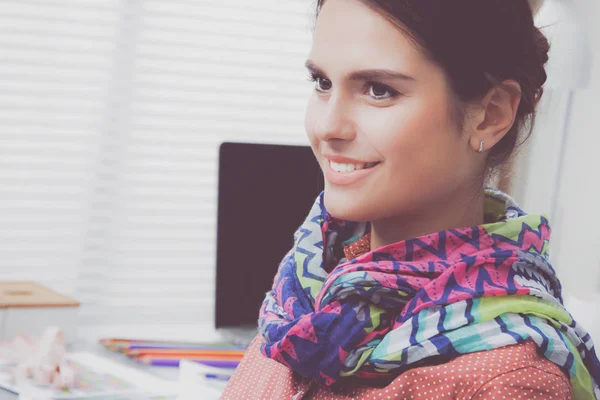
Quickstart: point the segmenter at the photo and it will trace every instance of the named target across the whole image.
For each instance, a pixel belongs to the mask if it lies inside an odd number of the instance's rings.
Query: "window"
[[[4,132],[0,137],[0,209],[0,279],[33,279],[76,297],[83,303],[79,322],[99,335],[98,327],[151,323],[151,328],[212,325],[213,314],[218,144],[223,141],[243,141],[306,144],[303,123],[304,106],[312,88],[305,78],[304,62],[309,50],[311,4],[298,0],[267,1],[217,0],[204,1],[104,0],[81,2],[75,0],[27,1],[5,3],[0,11],[0,121]]]

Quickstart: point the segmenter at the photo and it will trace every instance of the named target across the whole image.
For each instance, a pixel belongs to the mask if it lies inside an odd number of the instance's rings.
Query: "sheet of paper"
[[[199,392],[203,394],[202,400],[218,400],[223,392],[227,383],[226,379],[209,379],[205,376],[208,374],[219,377],[224,376],[231,375],[233,371],[218,371],[222,369],[183,360],[180,365],[180,390],[178,400],[197,400]]]
[[[98,396],[88,396],[78,397],[73,400],[177,400],[176,396],[163,395],[165,396],[149,394],[139,394],[131,393],[129,394],[100,395]]]
[[[177,393],[177,383],[164,380],[147,372],[138,370],[98,356],[91,353],[72,353],[68,357],[68,362],[76,372],[77,380],[76,387],[68,391],[45,388],[29,384],[18,384],[12,380],[12,371],[14,364],[0,362],[0,387],[12,392],[21,394],[25,393],[35,398],[56,399],[78,399],[113,400],[138,399],[132,396],[132,393]],[[159,397],[145,397],[139,397],[139,400],[163,400]],[[128,397],[118,397],[123,394],[128,394]]]

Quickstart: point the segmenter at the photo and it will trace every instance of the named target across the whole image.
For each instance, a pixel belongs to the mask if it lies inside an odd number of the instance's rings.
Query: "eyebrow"
[[[411,81],[416,81],[416,79],[412,77],[402,73],[390,70],[384,69],[369,69],[365,70],[361,70],[352,72],[348,75],[348,79],[353,80],[363,80],[367,81],[371,80],[390,79],[397,79]],[[314,74],[319,75],[326,76],[324,72],[315,65],[311,60],[307,60],[305,64],[306,68]]]

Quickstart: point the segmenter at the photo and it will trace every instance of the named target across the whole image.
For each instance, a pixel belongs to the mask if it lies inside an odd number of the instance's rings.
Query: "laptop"
[[[225,142],[221,144],[219,153],[217,238],[215,324],[217,332],[229,342],[247,346],[256,335],[259,310],[266,293],[270,290],[280,262],[293,244],[293,234],[303,222],[315,200],[324,187],[322,172],[309,146]]]

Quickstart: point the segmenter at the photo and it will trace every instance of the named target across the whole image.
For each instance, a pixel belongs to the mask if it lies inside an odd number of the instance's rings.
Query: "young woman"
[[[294,236],[295,244],[282,261],[273,286],[260,310],[259,333],[222,397],[228,399],[600,399],[599,383],[600,365],[589,336],[562,306],[561,286],[548,260],[550,228],[545,216],[524,214],[505,193],[483,187],[487,176],[509,158],[520,138],[531,128],[546,76],[548,41],[533,24],[533,11],[540,4],[521,0],[319,0],[312,48],[306,65],[316,86],[306,113],[306,131],[325,176],[325,189]]]

